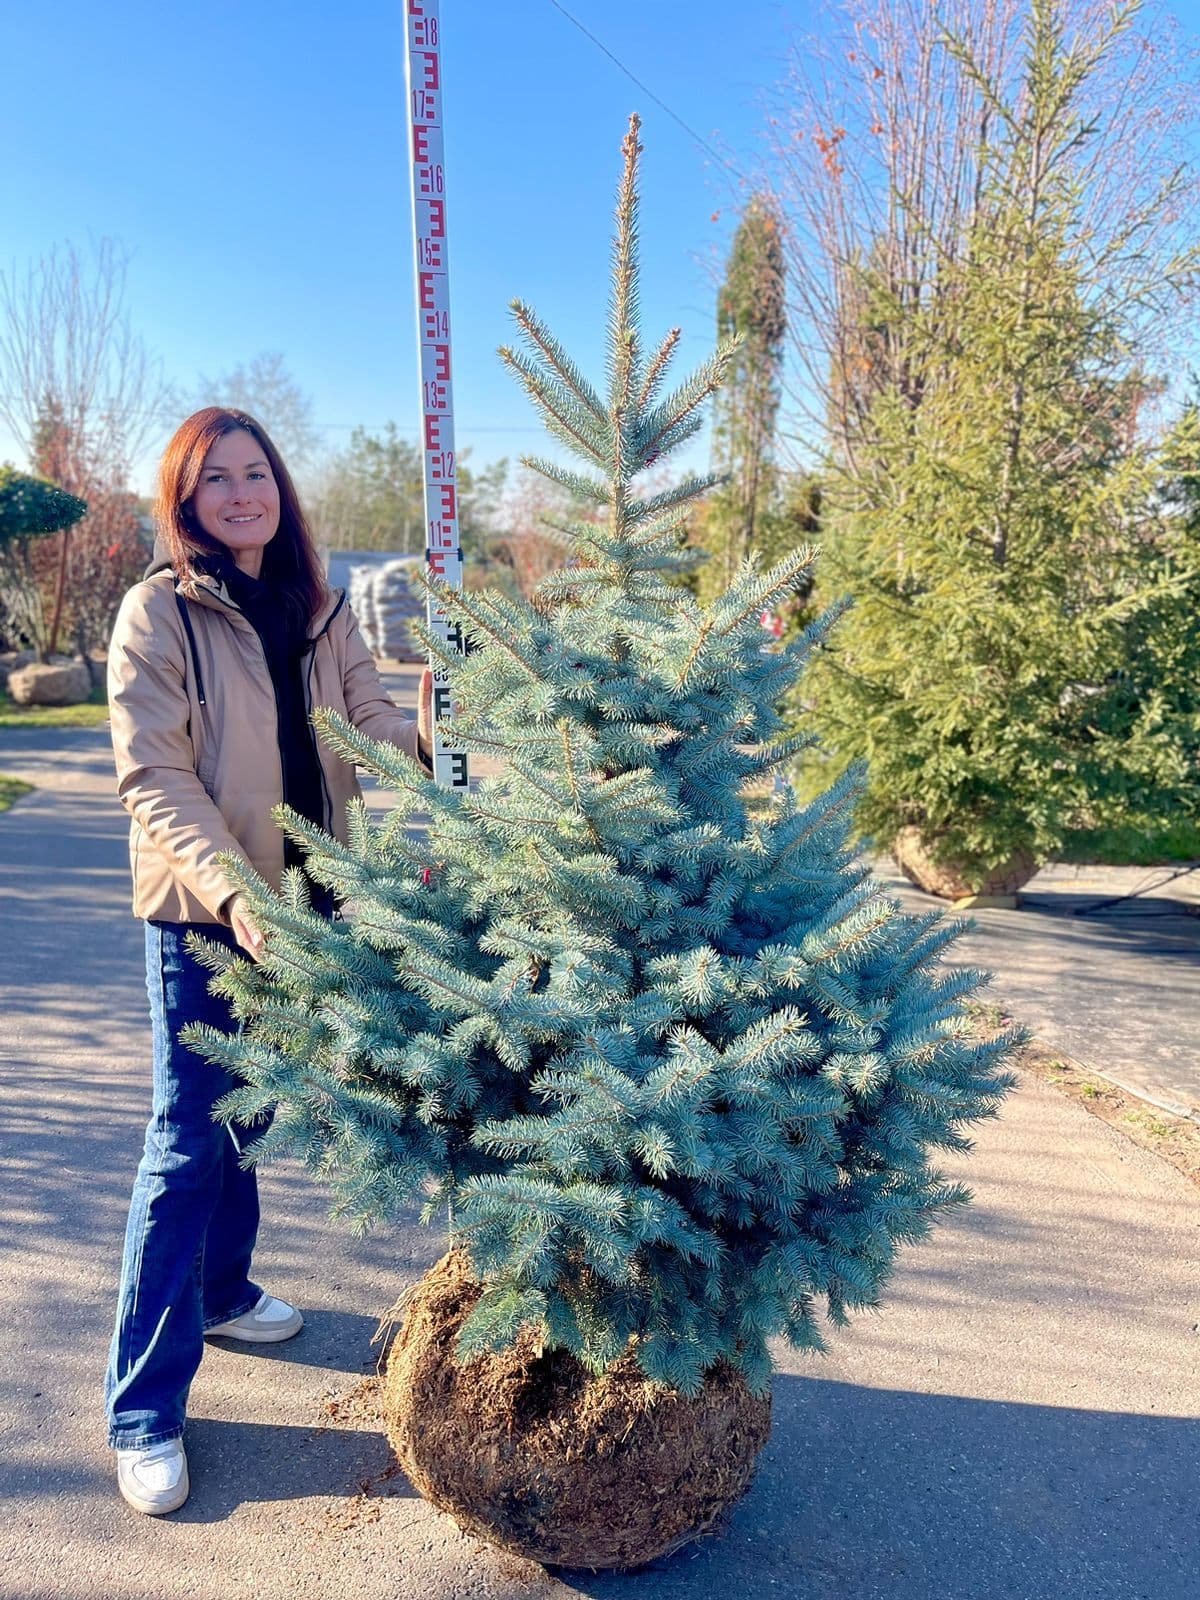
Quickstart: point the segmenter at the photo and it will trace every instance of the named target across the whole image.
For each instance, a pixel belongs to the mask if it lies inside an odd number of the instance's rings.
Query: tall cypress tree
[[[712,460],[713,470],[728,479],[711,497],[704,520],[702,542],[711,558],[698,577],[700,595],[709,600],[725,592],[751,550],[764,551],[771,542],[768,515],[777,486],[774,446],[786,328],[784,251],[779,214],[765,195],[754,195],[746,207],[735,235],[717,305],[718,342],[739,340],[715,401]]]
[[[348,921],[329,923],[311,913],[299,872],[279,896],[230,859],[268,938],[259,966],[197,941],[245,1028],[232,1036],[193,1026],[187,1040],[249,1080],[222,1108],[243,1118],[279,1106],[257,1154],[296,1153],[333,1186],[337,1208],[367,1226],[424,1198],[426,1219],[443,1215],[486,1286],[460,1337],[459,1355],[506,1345],[527,1324],[598,1372],[630,1349],[647,1375],[694,1394],[719,1359],[736,1363],[759,1390],[770,1380],[769,1337],[819,1349],[821,1305],[835,1323],[878,1302],[897,1249],[967,1195],[930,1165],[931,1148],[967,1149],[963,1126],[994,1111],[1009,1081],[1001,1066],[1012,1037],[978,1043],[961,1010],[982,975],[938,967],[956,926],[902,915],[845,847],[858,774],[805,807],[750,798],[805,739],[782,737],[777,702],[836,619],[832,613],[775,652],[763,652],[759,615],[799,583],[812,558],[801,550],[767,571],[745,563],[724,595],[705,606],[671,578],[694,557],[678,547],[680,519],[712,479],[695,478],[644,499],[637,474],[690,436],[732,356],[728,344],[673,390],[663,392],[674,333],[647,354],[638,329],[636,120],[623,145],[604,390],[594,388],[539,318],[519,301],[512,307],[525,348],[502,352],[554,434],[585,463],[580,472],[538,462],[544,475],[605,513],[560,529],[569,559],[525,600],[429,585],[477,648],[464,660],[441,653],[455,675],[455,735],[469,750],[502,758],[503,770],[468,794],[438,789],[410,759],[325,712],[317,716],[328,743],[381,776],[395,800],[381,822],[356,808],[345,848],[282,807],[284,830],[310,848],[306,870],[353,903]]]

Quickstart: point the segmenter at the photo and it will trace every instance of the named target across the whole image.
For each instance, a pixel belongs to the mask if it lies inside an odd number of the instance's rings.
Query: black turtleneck
[[[241,571],[231,559],[219,559],[211,569],[224,583],[232,599],[254,627],[260,639],[275,692],[284,799],[291,808],[320,827],[326,827],[324,782],[306,706],[304,676],[308,663],[307,619],[296,616],[272,583],[253,578]],[[304,849],[286,837],[284,848],[285,866],[303,865]]]

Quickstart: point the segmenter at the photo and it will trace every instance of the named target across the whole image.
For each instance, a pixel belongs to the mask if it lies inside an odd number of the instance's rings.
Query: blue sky
[[[142,0],[61,0],[6,9],[4,90],[0,100],[0,266],[21,268],[57,243],[113,236],[132,253],[127,303],[135,328],[161,357],[167,377],[185,389],[267,351],[279,351],[312,404],[327,447],[344,445],[354,424],[377,428],[390,418],[414,436],[417,396],[401,0],[349,0],[342,10],[310,0],[213,0],[195,9]],[[771,90],[785,74],[788,45],[827,25],[818,0],[562,0],[567,9],[645,83],[640,89],[549,0],[441,0],[458,440],[479,463],[524,451],[551,451],[530,406],[494,353],[512,335],[507,303],[518,294],[539,311],[589,373],[600,376],[611,219],[622,137],[631,110],[643,114],[642,306],[647,340],[679,323],[684,335],[674,371],[679,377],[712,349],[716,282],[746,188],[650,98],[650,91],[744,174],[754,170]],[[176,418],[165,418],[136,477],[142,488]],[[1167,1],[1195,43],[1198,0]],[[701,439],[675,465],[703,466],[707,450]],[[0,461],[18,453],[0,425]]]
[[[309,2],[211,0],[201,8],[63,0],[53,6],[8,8],[3,32],[9,64],[0,114],[0,252],[5,268],[37,257],[58,241],[113,235],[132,252],[127,304],[137,330],[161,356],[168,376],[184,386],[275,349],[310,396],[327,444],[338,446],[356,423],[415,431],[416,381],[401,0],[353,0],[342,10]],[[532,303],[589,371],[600,375],[612,207],[626,119],[635,108],[644,116],[643,315],[648,338],[677,323],[685,330],[676,375],[707,354],[713,339],[714,275],[736,219],[738,182],[547,0],[442,0],[457,436],[479,462],[545,446],[530,406],[493,353],[511,334],[506,304],[516,294]],[[569,10],[705,140],[742,161],[758,145],[762,92],[782,76],[787,37],[811,25],[811,5],[745,0],[737,9],[711,0],[566,0]],[[0,433],[0,460],[17,452]]]

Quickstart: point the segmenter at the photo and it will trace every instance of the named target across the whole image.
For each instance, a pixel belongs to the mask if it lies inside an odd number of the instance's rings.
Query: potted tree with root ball
[[[208,958],[244,1027],[235,1037],[196,1027],[188,1041],[248,1080],[222,1109],[244,1119],[278,1106],[256,1156],[298,1152],[336,1191],[336,1209],[365,1226],[396,1216],[422,1196],[425,1220],[448,1219],[450,1252],[410,1291],[383,1392],[385,1428],[412,1483],[468,1530],[543,1563],[634,1566],[698,1536],[746,1490],[770,1425],[771,1337],[819,1351],[823,1323],[877,1304],[898,1248],[967,1195],[929,1166],[930,1147],[965,1148],[962,1125],[994,1112],[1009,1082],[1001,1062],[1013,1039],[973,1040],[961,1006],[982,975],[937,969],[954,928],[902,915],[845,847],[857,781],[852,775],[806,809],[752,798],[796,750],[775,709],[834,615],[777,651],[763,652],[758,616],[804,581],[813,557],[801,550],[764,573],[748,562],[716,603],[702,606],[676,577],[696,553],[680,549],[680,520],[711,477],[642,498],[637,474],[690,437],[732,351],[727,344],[674,392],[662,393],[677,330],[646,354],[637,333],[637,118],[623,145],[604,394],[592,387],[532,311],[513,306],[526,352],[503,351],[556,436],[587,463],[579,474],[539,461],[538,470],[604,514],[560,529],[567,560],[525,601],[427,583],[476,648],[462,661],[430,643],[454,670],[456,740],[504,765],[469,794],[440,789],[406,756],[318,713],[324,739],[383,778],[396,802],[382,822],[356,811],[347,847],[283,809],[281,825],[308,849],[308,871],[353,905],[349,921],[314,916],[295,871],[279,896],[230,861],[268,937],[258,966],[210,946]]]

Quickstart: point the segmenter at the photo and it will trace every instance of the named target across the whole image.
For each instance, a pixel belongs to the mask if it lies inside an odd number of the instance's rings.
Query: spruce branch
[[[609,487],[606,482],[574,472],[538,457],[523,455],[519,458],[523,465],[557,484],[574,497],[601,506],[608,505]],[[547,518],[539,517],[539,522],[547,522]]]
[[[601,400],[566,353],[561,344],[531,309],[518,299],[510,301],[510,310],[528,344],[540,353],[547,365],[555,372],[581,405],[585,406],[602,425],[607,425],[608,417]]]
[[[712,473],[701,476],[688,478],[683,482],[648,499],[631,501],[626,511],[631,523],[638,523],[647,518],[659,518],[663,512],[700,499],[712,488],[725,481],[725,475]]]
[[[588,414],[574,403],[569,393],[560,385],[542,375],[526,357],[506,346],[500,346],[497,353],[514,372],[543,415],[548,428],[567,445],[597,465],[603,466],[605,461],[605,436],[595,429]]]
[[[705,617],[685,661],[680,669],[675,681],[675,689],[682,689],[686,686],[693,668],[704,651],[709,636],[715,624],[714,618],[710,615]]]
[[[640,414],[644,411],[660,387],[667,367],[681,337],[682,328],[676,327],[668,331],[648,364],[644,378],[636,399],[636,410]]]
[[[752,562],[744,562],[725,599],[717,602],[713,609],[718,621],[717,632],[722,635],[729,635],[752,621],[777,598],[794,592],[811,571],[817,554],[811,547],[803,546],[764,573],[757,572]]]
[[[545,677],[537,658],[526,654],[514,642],[513,618],[517,608],[509,606],[509,618],[497,615],[499,596],[489,596],[456,587],[431,573],[423,573],[419,581],[450,617],[462,617],[471,624],[476,635],[502,652],[532,681],[543,682]],[[540,624],[541,619],[531,607],[523,607],[530,622]]]
[[[687,380],[662,403],[642,419],[636,438],[639,467],[649,466],[667,449],[667,436],[693,415],[698,409],[722,384],[727,368],[740,345],[740,338],[724,342]]]

